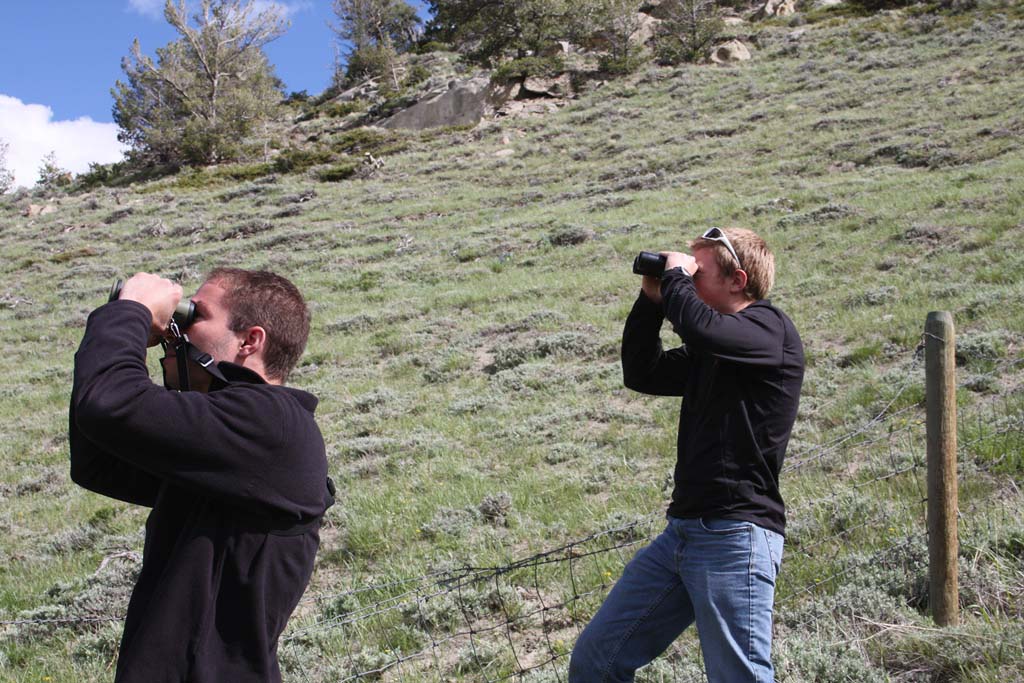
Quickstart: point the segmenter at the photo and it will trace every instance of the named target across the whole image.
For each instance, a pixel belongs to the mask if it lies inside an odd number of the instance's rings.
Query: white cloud
[[[253,16],[269,9],[276,9],[284,18],[289,18],[295,14],[313,8],[313,3],[309,0],[297,0],[290,2],[279,0],[253,0]],[[165,0],[129,0],[130,8],[140,14],[154,19],[162,17],[165,4]]]
[[[164,0],[129,0],[129,4],[131,8],[140,14],[153,18],[158,18],[162,16],[165,3]]]
[[[254,16],[264,11],[272,9],[276,10],[282,17],[289,18],[295,14],[312,8],[312,3],[306,0],[300,0],[296,2],[283,2],[276,0],[254,0],[252,16]]]
[[[8,143],[7,168],[14,173],[15,185],[31,186],[36,182],[43,157],[52,151],[56,154],[57,165],[74,173],[81,173],[87,170],[90,163],[109,163],[121,160],[126,147],[117,141],[117,124],[97,122],[87,117],[72,120],[54,121],[51,107],[38,104],[26,104],[16,98],[0,94],[0,138]]]

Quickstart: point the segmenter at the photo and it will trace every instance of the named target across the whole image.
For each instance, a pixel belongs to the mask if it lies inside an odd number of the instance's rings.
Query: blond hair
[[[739,265],[722,241],[700,237],[690,243],[690,250],[711,249],[715,254],[715,258],[724,276],[731,277],[735,270],[741,265],[748,277],[744,294],[752,301],[765,299],[774,285],[775,270],[774,256],[763,239],[752,230],[735,227],[721,229],[735,250],[740,261]]]

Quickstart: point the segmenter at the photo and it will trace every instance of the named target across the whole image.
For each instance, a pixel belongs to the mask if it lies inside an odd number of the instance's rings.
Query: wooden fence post
[[[958,572],[957,568],[958,546],[957,520],[958,510],[956,387],[955,370],[955,333],[952,314],[945,311],[928,313],[925,327],[928,496],[927,502],[929,545],[930,605],[933,618],[939,626],[956,626],[959,622]]]

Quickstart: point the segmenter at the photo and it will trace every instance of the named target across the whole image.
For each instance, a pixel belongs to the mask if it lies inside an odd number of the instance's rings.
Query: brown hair
[[[753,231],[743,228],[731,227],[721,229],[732,245],[748,277],[747,284],[744,293],[752,301],[765,299],[774,285],[775,269],[774,256],[763,239]],[[717,263],[726,277],[730,277],[739,266],[722,241],[703,238],[697,238],[690,243],[691,250],[702,249],[710,249],[714,251]]]
[[[267,332],[267,342],[264,357],[264,366],[269,378],[285,381],[304,351],[309,334],[311,314],[301,293],[293,283],[283,277],[268,271],[257,271],[223,267],[214,269],[207,277],[206,282],[215,282],[225,290],[224,304],[230,314],[229,330],[239,332],[254,326],[262,327]]]

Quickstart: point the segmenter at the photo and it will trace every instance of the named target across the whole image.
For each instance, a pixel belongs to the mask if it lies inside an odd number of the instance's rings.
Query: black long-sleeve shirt
[[[625,386],[637,391],[657,395],[683,397],[679,423],[673,495],[667,514],[680,518],[713,517],[744,520],[783,534],[785,529],[785,507],[779,488],[779,475],[797,411],[804,370],[803,344],[791,320],[767,300],[756,301],[736,314],[719,314],[698,298],[693,279],[679,268],[665,272],[661,283],[662,305],[656,304],[641,293],[627,319],[623,336],[622,359]],[[660,328],[667,318],[685,345],[665,351],[660,339]]]
[[[320,520],[334,499],[328,483],[324,442],[312,415],[318,400],[304,391],[265,383],[259,375],[229,362],[218,364],[229,384],[207,394],[170,391],[150,381],[146,364],[146,346],[151,320],[150,310],[134,301],[114,301],[92,312],[77,354],[69,418],[72,479],[85,488],[127,502],[153,507],[147,521],[142,569],[128,607],[115,680],[126,683],[280,681],[276,641],[309,582],[318,545]]]

